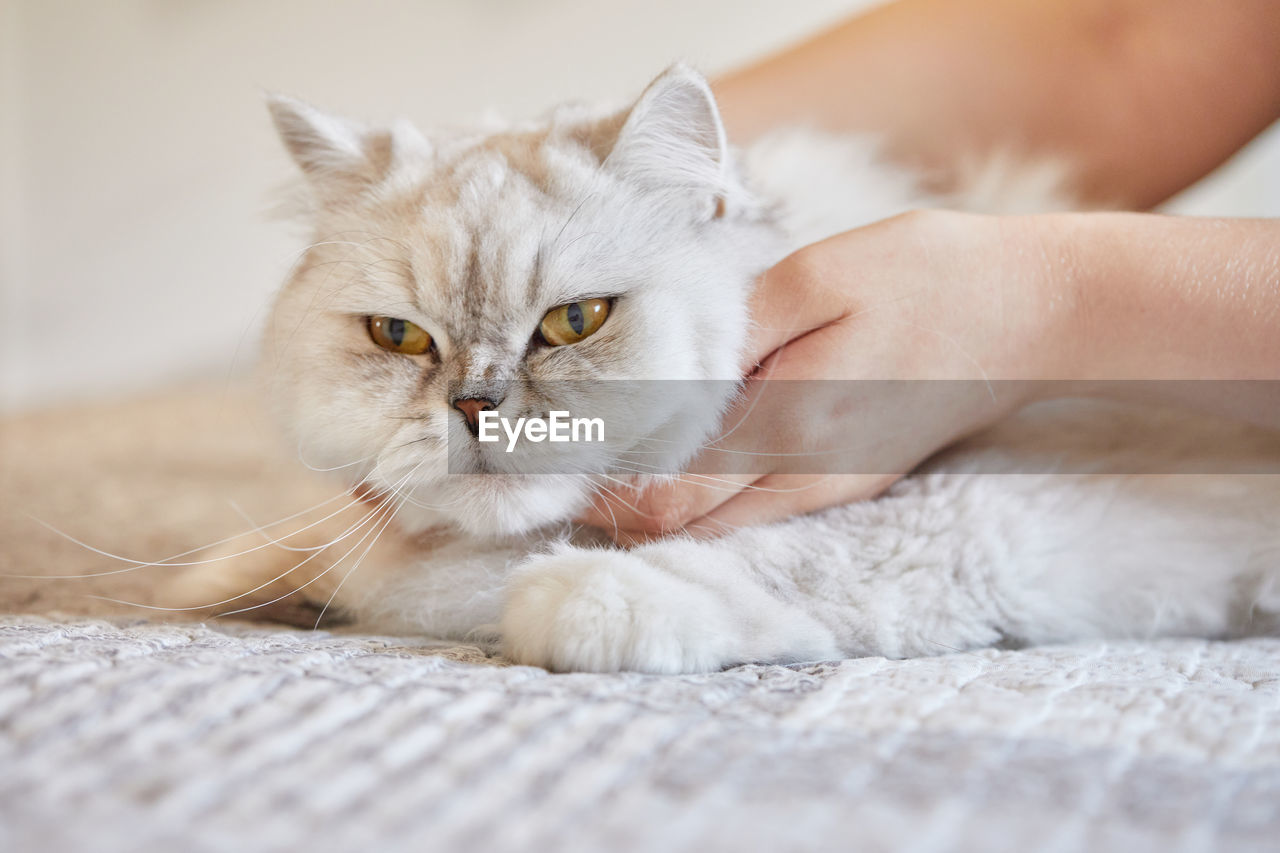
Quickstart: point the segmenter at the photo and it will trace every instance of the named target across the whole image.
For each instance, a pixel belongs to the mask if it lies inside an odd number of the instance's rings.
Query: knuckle
[[[944,244],[948,245],[972,231],[974,224],[985,219],[977,214],[960,211],[941,209],[914,209],[891,218],[887,224],[894,226],[909,240],[922,242],[928,245]]]
[[[644,509],[643,530],[648,533],[668,533],[680,529],[691,517],[691,507],[687,497],[677,490],[663,490],[662,492],[649,496],[642,508]]]
[[[888,220],[894,224],[911,229],[930,229],[939,225],[943,222],[949,220],[950,216],[948,212],[936,209],[918,208],[901,213]]]
[[[837,270],[826,247],[820,243],[803,247],[785,258],[766,274],[766,282],[788,289],[797,287],[810,288],[818,288],[825,287]]]

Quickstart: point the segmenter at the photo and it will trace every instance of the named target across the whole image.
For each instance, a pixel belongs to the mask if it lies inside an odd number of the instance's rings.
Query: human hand
[[[752,298],[751,313],[755,326],[743,366],[747,376],[745,394],[724,420],[722,435],[703,448],[684,474],[637,490],[612,488],[600,494],[580,520],[605,529],[623,544],[680,531],[696,536],[714,536],[740,525],[763,523],[876,495],[936,451],[999,420],[1028,402],[1036,387],[1032,381],[990,386],[981,380],[1046,378],[1061,355],[1059,328],[1072,309],[1068,258],[1048,258],[1031,218],[997,218],[945,212],[917,212],[841,234],[795,252],[763,276]],[[788,383],[779,380],[972,380],[956,382],[923,381]]]

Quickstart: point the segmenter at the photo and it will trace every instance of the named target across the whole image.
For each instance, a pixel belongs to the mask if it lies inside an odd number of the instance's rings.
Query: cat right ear
[[[604,165],[635,183],[652,188],[677,189],[719,195],[726,193],[728,152],[725,133],[711,89],[702,75],[678,62],[652,82],[629,112],[619,132],[613,149]]]
[[[353,121],[326,113],[302,101],[282,95],[268,94],[267,105],[277,132],[294,161],[323,199],[333,201],[362,192],[382,182],[411,149],[420,152],[426,149],[426,142],[410,124],[400,123],[388,130],[375,130]]]

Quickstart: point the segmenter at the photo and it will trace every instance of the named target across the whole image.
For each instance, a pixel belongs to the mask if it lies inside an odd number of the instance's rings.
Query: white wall
[[[0,0],[0,404],[11,409],[137,389],[204,372],[238,369],[252,351],[261,310],[301,244],[296,228],[267,219],[272,188],[292,172],[270,131],[258,94],[264,88],[294,93],[325,106],[374,119],[403,114],[424,124],[459,121],[492,107],[514,115],[529,115],[565,98],[593,98],[635,91],[671,59],[684,56],[712,73],[789,42],[865,4],[857,0],[609,0],[371,0],[332,2],[306,0]],[[1239,167],[1235,179],[1195,200],[1191,209],[1280,215],[1280,140],[1275,133]]]

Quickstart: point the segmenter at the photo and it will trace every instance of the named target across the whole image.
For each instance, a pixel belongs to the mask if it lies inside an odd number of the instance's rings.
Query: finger
[[[793,389],[788,397],[786,383],[768,384],[758,373],[747,382],[744,393],[723,419],[722,434],[699,452],[689,466],[689,472],[673,479],[655,483],[642,490],[610,488],[599,492],[591,506],[578,520],[616,534],[662,535],[680,530],[690,521],[710,515],[712,511],[773,470],[783,457],[771,458],[770,449],[788,450],[803,445],[804,420],[796,415],[801,406],[791,398],[805,389]],[[844,317],[834,301],[816,298],[812,289],[793,286],[792,276],[812,274],[811,264],[798,253],[767,274],[758,305],[772,315],[798,318],[798,325],[761,328],[763,346],[774,347],[772,342],[789,340],[799,329],[805,340],[795,340],[784,365],[775,357],[770,374],[775,378],[821,378],[832,342],[825,338],[838,332],[832,326]]]
[[[757,282],[749,301],[749,310],[752,323],[748,347],[741,366],[745,375],[752,371],[778,349],[791,342],[846,316],[849,308],[834,285],[839,281],[840,271],[826,269],[828,252],[824,251],[822,243],[795,252],[764,273]]]
[[[764,478],[717,507],[704,517],[690,521],[685,528],[695,538],[719,536],[744,526],[766,524],[836,505],[876,497],[900,477],[895,474],[873,474],[807,475],[776,475]]]
[[[609,531],[659,535],[680,531],[690,520],[704,516],[751,484],[772,472],[780,457],[771,457],[767,449],[787,440],[787,432],[780,419],[794,425],[794,416],[774,397],[761,395],[767,383],[754,381],[748,383],[742,396],[727,413],[722,424],[722,433],[703,447],[688,465],[688,470],[670,479],[654,479],[641,488],[616,488],[612,486],[599,492],[588,511],[578,520]]]
[[[577,519],[615,534],[663,535],[681,530],[689,521],[706,516],[747,487],[784,465],[792,468],[824,464],[830,458],[819,454],[810,458],[796,457],[793,450],[806,444],[806,430],[814,427],[796,414],[805,408],[806,386],[792,386],[785,382],[767,382],[758,374],[747,381],[742,394],[723,419],[721,435],[706,445],[690,463],[688,472],[670,480],[658,481],[642,489],[627,489],[610,486],[597,494],[591,507]],[[821,332],[796,342],[789,358],[773,371],[778,379],[804,378],[823,362],[824,350],[832,345]],[[789,455],[770,453],[779,449]]]
[[[673,479],[654,482],[642,490],[610,487],[597,493],[592,504],[577,520],[605,530],[616,537],[623,534],[653,535],[658,536],[678,531],[689,521],[707,514],[720,504],[730,499],[762,475],[756,474],[713,476],[696,473],[684,473]]]

